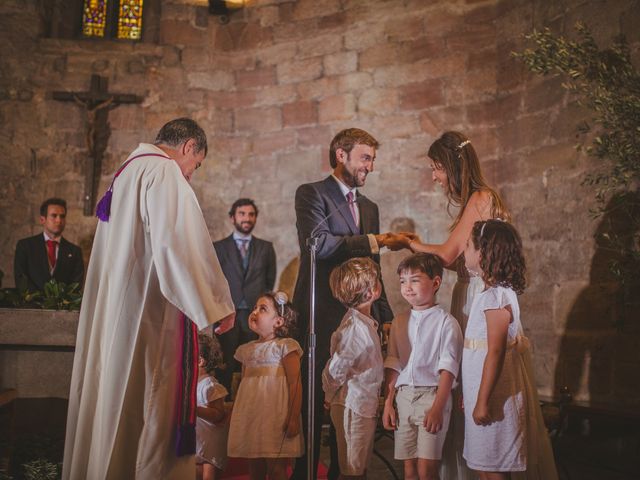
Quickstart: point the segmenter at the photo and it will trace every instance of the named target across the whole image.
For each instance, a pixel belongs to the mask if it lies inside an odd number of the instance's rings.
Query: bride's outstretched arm
[[[475,192],[470,198],[459,221],[445,242],[441,244],[427,244],[423,243],[417,238],[412,239],[405,235],[399,234],[390,234],[385,241],[385,245],[394,250],[398,250],[404,248],[408,248],[415,252],[431,253],[439,256],[442,260],[445,266],[449,266],[454,262],[464,250],[474,224],[477,221],[485,219],[490,217],[490,204],[491,200],[488,192]]]

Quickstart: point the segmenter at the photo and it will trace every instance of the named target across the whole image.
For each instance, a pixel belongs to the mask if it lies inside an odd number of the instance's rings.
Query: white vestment
[[[98,222],[86,280],[77,336],[69,403],[62,479],[83,480],[119,479],[195,479],[195,456],[177,457],[175,451],[177,400],[180,363],[180,334],[178,316],[181,310],[201,329],[233,313],[234,309],[227,283],[219,265],[197,198],[174,160],[147,155],[133,160],[115,181],[109,222]],[[141,144],[130,156],[151,153],[167,156],[161,149],[149,144]]]

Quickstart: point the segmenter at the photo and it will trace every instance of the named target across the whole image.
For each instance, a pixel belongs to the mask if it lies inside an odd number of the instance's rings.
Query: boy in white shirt
[[[348,310],[337,330],[332,334],[330,350],[331,356],[323,371],[322,382],[325,395],[325,407],[330,409],[331,419],[336,431],[340,479],[365,478],[366,470],[371,458],[377,421],[378,402],[383,376],[383,362],[377,322],[371,317],[371,305],[379,298],[382,289],[380,267],[369,258],[353,258],[332,270],[329,281],[332,293]]]
[[[435,303],[435,295],[442,282],[443,266],[438,256],[418,252],[403,260],[398,267],[402,296],[412,307],[411,312],[394,318],[391,329],[387,356],[385,360],[386,394],[383,416],[383,424],[386,429],[395,429],[395,459],[404,460],[404,478],[426,480],[439,479],[438,471],[451,412],[451,390],[459,372],[463,345],[462,333],[457,320]],[[397,414],[394,408],[394,398],[397,405]]]

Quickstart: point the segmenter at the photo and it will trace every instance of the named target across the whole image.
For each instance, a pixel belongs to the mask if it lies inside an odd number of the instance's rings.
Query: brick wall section
[[[423,238],[433,243],[445,240],[450,220],[441,190],[434,188],[426,162],[426,148],[446,129],[466,131],[478,151],[488,179],[500,188],[512,210],[528,251],[530,288],[522,298],[524,322],[536,345],[538,378],[543,391],[550,394],[568,319],[575,317],[575,300],[589,283],[595,223],[587,216],[592,194],[579,183],[593,162],[571,149],[576,140],[572,127],[584,114],[568,100],[556,79],[535,79],[510,57],[510,51],[523,47],[521,33],[546,25],[565,33],[580,17],[594,26],[597,38],[606,41],[614,34],[626,32],[638,53],[637,13],[631,0],[602,8],[603,2],[543,2],[483,0],[434,1],[408,0],[254,0],[249,8],[235,13],[225,26],[188,1],[163,1],[159,27],[160,45],[40,39],[37,2],[6,1],[0,8],[0,115],[4,150],[0,165],[5,179],[0,186],[0,267],[5,273],[4,286],[11,285],[13,248],[18,239],[39,231],[37,208],[42,199],[54,195],[66,196],[70,206],[66,236],[89,252],[96,219],[82,217],[84,154],[84,120],[78,107],[49,100],[47,91],[87,89],[91,73],[108,76],[111,91],[136,93],[145,97],[143,106],[121,106],[109,113],[112,132],[102,170],[101,192],[118,165],[139,141],[151,141],[159,127],[169,119],[186,114],[200,122],[209,135],[210,154],[192,182],[214,240],[229,234],[227,207],[239,196],[252,196],[262,208],[256,234],[275,241],[281,271],[297,254],[293,196],[298,184],[319,179],[328,173],[328,143],[339,129],[354,125],[369,130],[383,143],[364,192],[380,204],[383,229],[397,216],[413,217]],[[590,389],[593,394],[613,379],[636,365],[624,356],[617,371],[602,367],[597,373],[606,379]],[[452,278],[448,278],[441,294],[442,304],[448,304]],[[580,362],[577,353],[559,364]],[[594,331],[576,330],[592,339]],[[610,341],[618,339],[607,326]],[[592,352],[592,364],[601,362]],[[589,396],[584,383],[581,396]]]

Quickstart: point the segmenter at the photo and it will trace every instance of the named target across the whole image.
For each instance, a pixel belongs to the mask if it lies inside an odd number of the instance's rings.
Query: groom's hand
[[[375,237],[377,243],[379,248],[386,246],[385,242],[387,237],[391,234],[388,233],[383,233],[385,234],[376,234]]]
[[[403,249],[404,248],[409,248],[409,244],[411,239],[402,234],[388,233],[385,239],[384,246],[388,247],[389,249],[394,251]]]

